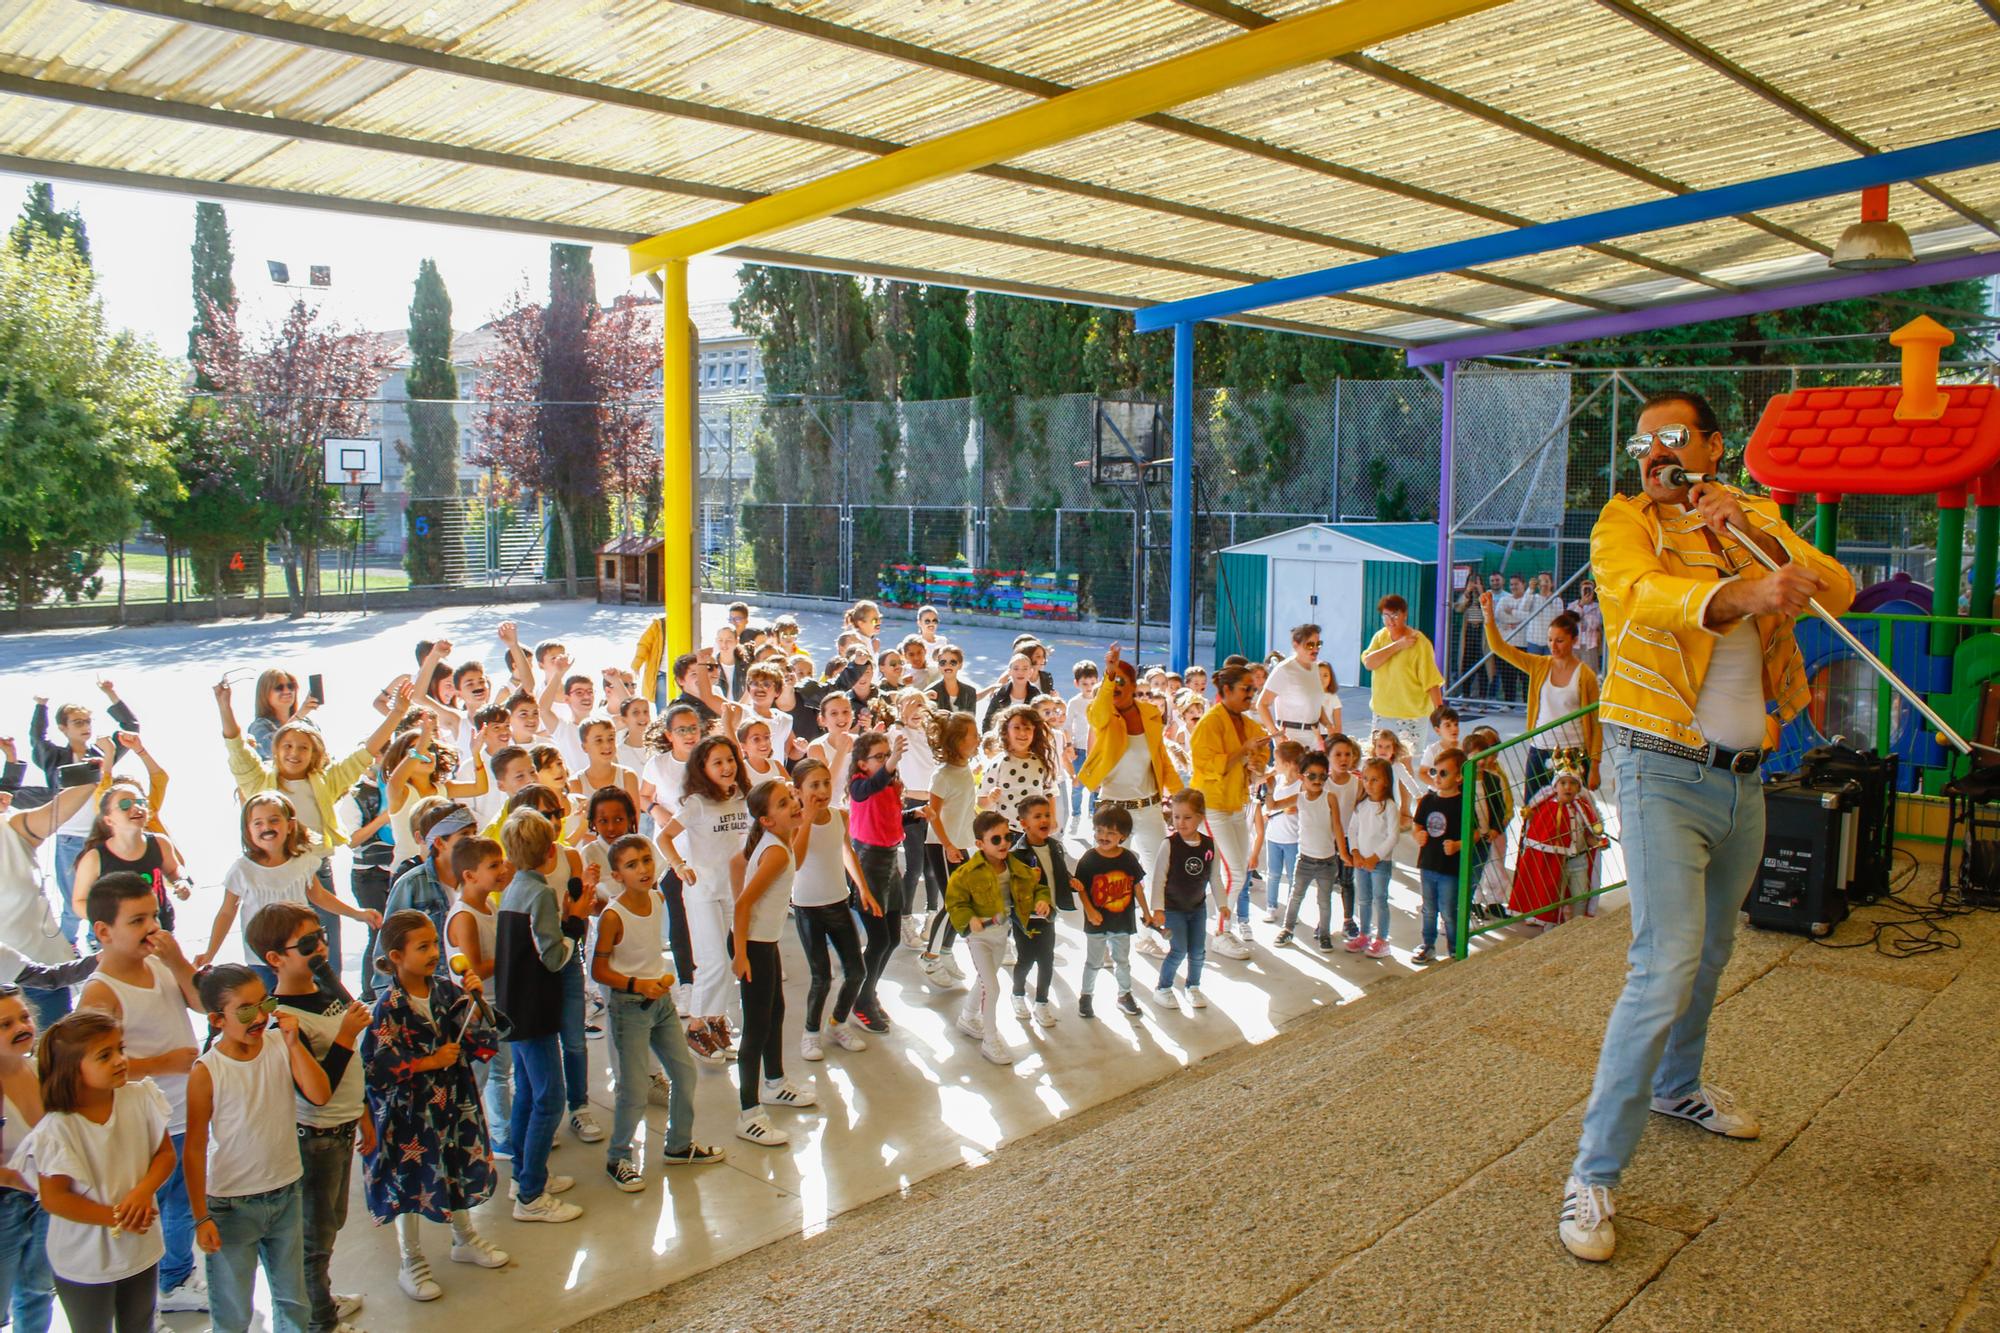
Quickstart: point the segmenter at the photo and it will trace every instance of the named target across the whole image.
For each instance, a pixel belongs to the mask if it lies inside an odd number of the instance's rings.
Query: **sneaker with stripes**
[[[1730,1093],[1717,1087],[1703,1085],[1694,1092],[1682,1097],[1667,1098],[1653,1097],[1650,1108],[1657,1113],[1686,1120],[1719,1135],[1739,1139],[1757,1139],[1762,1128],[1755,1116],[1740,1108]]]
[[[1615,1251],[1616,1237],[1612,1219],[1615,1211],[1610,1188],[1599,1185],[1589,1185],[1573,1175],[1568,1178],[1559,1222],[1559,1236],[1566,1249],[1576,1257],[1593,1262],[1609,1261]]]

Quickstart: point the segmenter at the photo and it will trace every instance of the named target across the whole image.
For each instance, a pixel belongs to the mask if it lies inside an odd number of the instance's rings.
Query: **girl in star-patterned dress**
[[[415,1301],[435,1300],[442,1293],[422,1252],[418,1229],[419,1217],[451,1224],[453,1260],[485,1267],[502,1267],[509,1258],[477,1235],[468,1210],[492,1196],[496,1176],[473,1061],[493,1057],[499,1038],[473,998],[479,982],[476,972],[467,972],[465,988],[438,974],[439,944],[435,928],[424,913],[406,910],[391,914],[379,930],[377,967],[392,978],[361,1041],[360,1054],[366,1070],[368,1111],[376,1127],[376,1150],[363,1160],[366,1204],[378,1223],[396,1222],[401,1259],[399,1286]]]

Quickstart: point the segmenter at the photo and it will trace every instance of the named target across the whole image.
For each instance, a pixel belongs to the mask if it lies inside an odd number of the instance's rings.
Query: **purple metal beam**
[[[1844,273],[1785,286],[1752,290],[1613,314],[1591,316],[1499,333],[1484,334],[1414,347],[1405,354],[1408,365],[1415,367],[1528,351],[1569,343],[1593,340],[1832,301],[1879,295],[1919,287],[2000,274],[2000,251],[1922,262],[1903,268],[1857,273]]]

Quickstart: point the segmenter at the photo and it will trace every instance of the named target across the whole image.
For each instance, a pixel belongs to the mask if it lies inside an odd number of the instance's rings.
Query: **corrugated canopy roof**
[[[297,0],[285,5],[177,0],[17,0],[0,13],[0,166],[48,175],[190,189],[214,197],[341,207],[628,243],[1025,105],[1321,6],[1306,0],[798,0],[608,4],[566,0]],[[1483,13],[1233,90],[771,237],[728,255],[1124,305],[1150,303],[1993,127],[2000,30],[1986,0],[1515,0]],[[1849,196],[1279,307],[1250,320],[1391,342],[1420,341],[1759,284],[1815,272],[1856,207]],[[1922,255],[1996,243],[2000,166],[1896,189],[1893,208]]]

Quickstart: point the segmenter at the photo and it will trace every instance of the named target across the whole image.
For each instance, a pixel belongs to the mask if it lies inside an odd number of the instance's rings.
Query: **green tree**
[[[90,249],[84,222],[79,209],[56,210],[52,184],[37,181],[30,184],[22,212],[10,232],[10,243],[19,256],[26,257],[33,238],[38,235],[51,240],[69,242],[78,258],[87,268],[90,264]]]
[[[405,565],[413,585],[430,586],[445,582],[444,533],[458,482],[459,445],[455,403],[460,388],[452,360],[452,305],[434,260],[427,258],[421,262],[409,311],[408,341],[411,361],[405,380],[411,441],[396,447],[405,465],[408,494]]]
[[[603,450],[597,406],[599,393],[591,368],[588,341],[598,311],[594,270],[588,246],[552,243],[550,258],[550,297],[542,322],[540,394],[543,403],[537,422],[542,456],[566,461],[553,480],[560,538],[546,547],[545,578],[563,577],[569,596],[575,596],[578,569],[594,569],[596,549],[608,534],[608,518],[602,481]]]
[[[141,514],[166,507],[179,492],[164,449],[177,395],[176,371],[152,346],[108,330],[94,286],[93,272],[69,241],[38,232],[25,245],[0,248],[0,457],[0,567],[4,567],[6,595],[18,612],[56,594],[72,601],[96,593],[104,552],[135,533]]]
[[[196,397],[186,400],[176,414],[168,443],[170,464],[179,480],[182,498],[149,514],[154,527],[168,540],[188,550],[196,596],[243,595],[263,587],[266,544],[278,536],[277,509],[265,502],[257,454],[241,445],[244,438],[260,435],[261,426],[249,418],[255,408],[245,399]]]
[[[204,201],[195,205],[195,230],[192,245],[192,286],[194,317],[189,335],[188,358],[196,366],[194,387],[203,392],[213,392],[216,387],[200,367],[202,343],[216,334],[218,312],[234,312],[237,300],[233,277],[233,250],[225,213],[222,204]]]

